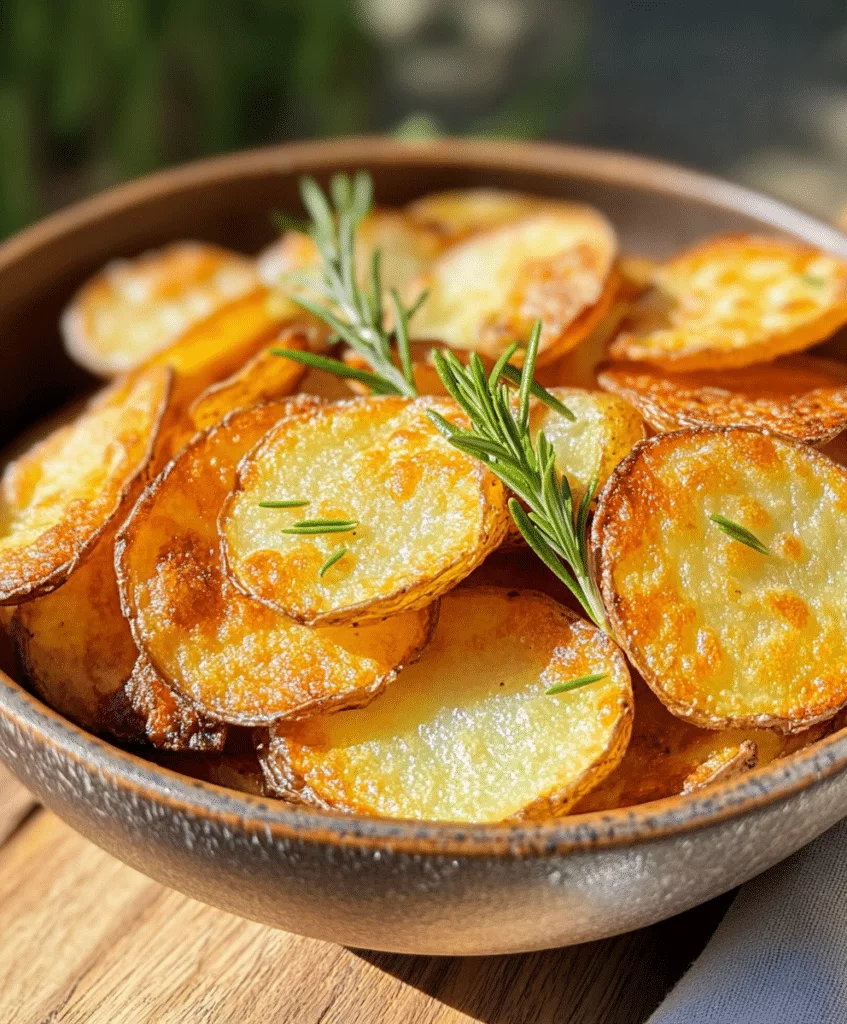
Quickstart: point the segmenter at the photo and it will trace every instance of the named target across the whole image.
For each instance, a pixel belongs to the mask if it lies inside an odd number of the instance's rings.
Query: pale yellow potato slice
[[[454,449],[430,422],[426,410],[433,409],[460,426],[465,419],[453,400],[370,397],[339,402],[310,413],[285,419],[241,462],[234,492],[224,505],[219,522],[226,571],[239,588],[305,625],[336,625],[377,620],[400,611],[423,608],[468,575],[504,537],[508,520],[505,491],[500,481],[477,460]],[[352,523],[348,531],[297,536],[284,533],[299,521],[333,520]],[[260,508],[262,500],[308,500],[302,509]],[[342,549],[344,556],[321,574],[329,558]]]
[[[556,201],[521,193],[495,189],[478,188],[450,190],[428,194],[408,204],[404,211],[412,221],[438,233],[451,244],[484,230],[495,228],[516,221],[547,205],[554,206]]]
[[[613,358],[648,362],[673,370],[696,370],[746,366],[805,349],[826,338],[847,321],[847,264],[833,256],[803,244],[787,239],[735,235],[713,238],[663,264],[654,272],[654,285],[634,305],[611,349]]]
[[[297,623],[240,592],[222,573],[216,521],[219,511],[234,482],[238,460],[288,414],[314,415],[320,407],[316,400],[303,397],[234,412],[221,423],[198,435],[145,491],[119,537],[117,564],[125,608],[140,648],[177,693],[211,718],[242,725],[255,725],[368,702],[394,678],[400,666],[414,660],[429,638],[438,611],[435,605],[367,626],[314,629]]]
[[[783,357],[771,363],[744,368],[713,371],[670,372],[642,363],[612,363],[601,369],[597,379],[602,387],[632,403],[658,432],[698,426],[747,425],[767,428],[808,443],[825,444],[847,427],[847,365],[804,354]]]
[[[417,665],[404,671],[396,682],[366,709],[273,727],[259,748],[269,788],[288,798],[335,809],[383,817],[492,823],[511,818],[539,818],[565,813],[580,796],[602,781],[623,756],[631,730],[632,694],[628,670],[620,652],[607,636],[543,594],[492,588],[461,588],[446,596],[434,638]],[[552,686],[591,674],[603,675],[599,681],[556,695],[546,693]]]
[[[622,761],[602,782],[573,808],[574,813],[609,810],[631,806],[676,795],[742,774],[756,766],[761,767],[804,747],[826,735],[832,726],[830,722],[820,724],[800,733],[788,735],[765,729],[703,729],[669,712],[642,680],[634,675],[633,682],[635,713],[631,740]]]
[[[362,221],[356,236],[356,263],[357,279],[367,288],[370,284],[371,262],[374,251],[379,249],[381,253],[381,276],[384,289],[400,288],[413,278],[427,270],[444,245],[437,232],[425,225],[416,223],[400,210],[375,210]],[[309,292],[308,281],[311,274],[319,281],[320,266],[318,250],[311,236],[298,231],[289,231],[263,251],[256,260],[259,277],[269,286],[287,293]],[[305,281],[295,281],[289,276],[293,273],[306,277]]]
[[[309,347],[304,332],[298,328],[286,328],[272,346],[259,352],[229,377],[212,385],[194,400],[189,410],[189,416],[195,431],[199,432],[219,422],[231,411],[283,398],[294,393],[306,375],[307,367],[292,360],[274,354],[274,350],[284,348],[301,351]]]
[[[691,429],[642,441],[615,471],[600,496],[590,539],[604,602],[615,635],[653,691],[675,713],[707,728],[768,727],[791,733],[832,717],[847,701],[847,471],[807,445],[747,427]],[[719,514],[749,531],[771,552],[766,555],[729,536],[709,517]]]
[[[72,422],[55,430],[6,467],[0,482],[0,604],[14,604],[48,592],[63,583],[89,551],[120,508],[132,485],[149,465],[171,389],[171,374],[165,367],[142,371],[106,389]]]
[[[256,288],[260,281],[252,261],[243,255],[209,244],[194,242],[179,242],[162,249],[146,253],[132,260],[121,259],[108,264],[78,292],[61,319],[66,350],[77,362],[98,375],[110,377],[135,369],[157,352],[167,347],[195,323],[205,318],[218,308]]]
[[[428,296],[409,323],[412,339],[439,342],[457,349],[473,349],[495,360],[512,341],[527,342],[536,319],[543,321],[537,364],[549,363],[587,337],[607,313],[618,289],[618,276],[614,268],[618,245],[612,225],[597,211],[589,207],[563,205],[474,236],[449,248],[409,289],[410,295],[427,288]]]

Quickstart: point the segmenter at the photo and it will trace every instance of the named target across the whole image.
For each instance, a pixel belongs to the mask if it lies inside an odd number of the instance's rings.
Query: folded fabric
[[[745,884],[701,955],[652,1016],[647,1024],[845,1024],[847,1020],[847,818],[807,847],[759,877]]]

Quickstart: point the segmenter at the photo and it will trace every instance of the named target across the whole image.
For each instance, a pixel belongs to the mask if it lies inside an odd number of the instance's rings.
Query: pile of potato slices
[[[78,291],[61,320],[68,354],[106,382],[87,402],[6,462],[0,494],[0,622],[12,649],[5,667],[66,718],[197,779],[324,810],[417,820],[500,822],[620,808],[699,791],[798,751],[841,726],[847,711],[847,481],[842,434],[847,426],[847,373],[836,334],[847,322],[847,263],[788,238],[728,236],[708,239],[663,261],[621,251],[614,225],[596,208],[555,199],[479,188],[427,195],[400,209],[374,209],[358,226],[355,272],[366,279],[374,250],[381,253],[383,286],[409,299],[427,293],[409,324],[416,397],[370,394],[361,379],[345,380],[277,353],[331,354],[356,371],[369,365],[298,301],[319,294],[320,251],[308,234],[290,229],[255,258],[191,240],[110,264]],[[535,377],[573,414],[569,419],[534,396],[526,423],[534,443],[544,434],[576,503],[592,497],[584,542],[610,628],[591,624],[562,582],[529,549],[509,512],[510,491],[485,461],[451,446],[427,414],[468,430],[468,416],[441,383],[433,353],[449,348],[465,364],[475,352],[488,371],[513,342],[524,343],[540,321]]]

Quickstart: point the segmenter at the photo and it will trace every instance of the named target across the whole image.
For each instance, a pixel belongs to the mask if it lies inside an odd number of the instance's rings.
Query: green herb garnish
[[[743,544],[764,555],[772,555],[770,549],[765,545],[748,529],[720,514],[712,514],[708,517],[716,526],[732,539]]]
[[[258,506],[262,508],[276,508],[287,509],[305,507],[311,503],[307,500],[303,499],[285,499],[283,500],[267,500],[258,502]]]
[[[299,522],[288,528],[282,530],[282,534],[297,535],[312,535],[348,532],[355,530],[359,525],[358,521],[352,520],[328,519],[312,519]]]
[[[601,680],[607,678],[608,673],[597,673],[580,677],[564,682],[556,684],[545,691],[545,695],[554,695],[571,691]]]
[[[323,577],[328,570],[347,554],[349,549],[346,547],[342,547],[331,555],[319,570],[319,576]]]

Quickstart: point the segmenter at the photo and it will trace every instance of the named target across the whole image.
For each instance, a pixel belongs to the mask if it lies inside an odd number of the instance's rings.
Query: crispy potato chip
[[[451,244],[485,230],[496,228],[520,219],[546,206],[556,206],[556,201],[521,193],[492,189],[479,188],[451,190],[428,194],[408,204],[405,208],[406,215],[415,223],[434,231]]]
[[[291,360],[275,355],[269,347],[262,350],[228,378],[210,386],[192,403],[188,413],[195,431],[199,432],[219,422],[231,411],[279,399],[294,393],[306,375],[307,367]],[[293,349],[302,351],[308,346],[302,332],[297,328],[287,328],[281,334],[272,347]]]
[[[289,798],[341,810],[384,817],[484,822],[562,814],[620,761],[630,736],[633,696],[625,660],[609,637],[542,594],[485,588],[459,589],[445,597],[433,640],[419,661],[366,709],[273,727],[259,751],[269,789]],[[556,696],[545,693],[550,687],[590,674],[603,674],[602,679]]]
[[[75,421],[56,430],[6,467],[0,486],[0,604],[13,604],[47,593],[63,583],[90,550],[119,508],[133,483],[149,464],[171,388],[171,374],[165,367],[140,372],[102,392]]]
[[[227,735],[227,726],[206,717],[168,684],[144,655],[139,655],[126,685],[126,695],[133,709],[144,723],[144,730],[147,738],[155,747],[165,750],[218,751],[223,749]]]
[[[337,402],[313,413],[285,419],[241,462],[234,492],[225,504],[219,521],[226,572],[243,590],[305,625],[336,625],[377,620],[400,611],[423,608],[468,575],[504,537],[508,520],[505,491],[500,481],[477,460],[451,447],[429,420],[427,412],[431,407],[455,423],[464,423],[463,415],[452,399],[373,397]],[[349,523],[336,532],[320,526],[301,536],[286,533],[300,521]],[[263,500],[297,500],[309,503],[297,508],[262,508]],[[340,550],[344,554],[336,561],[329,562]]]
[[[425,225],[417,223],[398,210],[376,210],[367,216],[358,229],[356,251],[357,276],[362,283],[369,283],[372,255],[377,248],[381,253],[381,276],[384,289],[399,288],[427,269],[444,246],[439,234]],[[289,231],[261,253],[257,259],[257,269],[262,280],[271,288],[309,292],[309,276],[313,271],[319,281],[319,258],[316,245],[310,235],[297,231]],[[293,273],[306,279],[295,281],[287,277]]]
[[[597,379],[602,387],[632,403],[656,430],[666,432],[686,427],[742,425],[763,427],[814,445],[826,443],[847,427],[847,366],[811,355],[793,355],[764,365],[717,371],[666,372],[644,363],[613,363],[601,369]]]
[[[411,342],[410,349],[412,358],[415,387],[419,395],[432,395],[448,397],[448,393],[441,382],[432,358],[434,346],[425,342]],[[342,354],[343,361],[353,368],[371,370],[371,365],[363,356],[351,349],[345,349]],[[371,394],[367,386],[358,381],[347,378],[345,382],[348,388],[356,394],[364,395]],[[394,365],[400,366],[399,357],[394,353]]]
[[[35,692],[58,712],[90,731],[115,735],[127,740],[138,740],[143,734],[143,728],[125,696],[124,688],[136,661],[137,651],[126,619],[122,616],[113,563],[115,524],[110,524],[88,557],[57,590],[15,607],[11,628],[20,661]]]
[[[372,626],[313,629],[298,624],[238,591],[221,571],[216,520],[220,508],[233,485],[238,459],[287,414],[315,415],[319,404],[303,397],[232,413],[220,424],[197,436],[144,493],[120,535],[117,560],[125,607],[140,647],[177,691],[214,719],[245,725],[265,724],[281,717],[296,717],[322,710],[366,703],[394,678],[399,667],[414,660],[429,638],[438,608],[405,613]]]
[[[654,260],[647,257],[630,255],[622,255],[618,263],[618,268],[621,280],[621,286],[619,296],[624,301],[629,302],[641,296],[654,283],[656,272],[661,265]]]
[[[577,388],[555,387],[550,391],[576,416],[576,421],[570,421],[537,399],[530,400],[530,433],[534,441],[541,430],[555,450],[557,470],[567,478],[577,506],[593,478],[601,488],[618,464],[646,434],[642,417],[630,403],[616,396]]]
[[[256,288],[260,282],[252,261],[244,256],[212,245],[193,242],[179,242],[160,250],[146,253],[135,259],[113,261],[82,287],[62,317],[62,328],[66,349],[73,359],[92,372],[102,376],[113,376],[135,369],[157,352],[167,347],[189,328],[222,306]]]
[[[586,206],[558,207],[472,237],[448,249],[423,276],[407,289],[411,295],[427,288],[428,295],[409,325],[413,339],[443,343],[456,349],[473,349],[495,360],[512,341],[527,341],[536,318],[543,322],[538,358],[539,366],[553,360],[588,336],[609,310],[620,283],[614,265],[618,244],[612,227],[600,213]]]
[[[639,444],[613,474],[600,497],[590,539],[604,599],[615,636],[652,689],[673,712],[707,728],[768,727],[791,733],[832,717],[847,700],[847,472],[809,446],[750,428],[700,428],[661,435]],[[747,544],[733,538],[711,518],[717,514],[746,531]],[[753,542],[766,546],[767,554],[749,546]]]
[[[673,258],[655,271],[654,285],[633,307],[611,349],[613,358],[649,362],[671,370],[715,369],[746,366],[811,347],[847,322],[847,264],[830,255],[792,240],[750,236],[725,236],[715,238]]]
[[[823,723],[791,736],[764,729],[705,730],[679,718],[668,711],[641,679],[634,675],[633,684],[635,713],[631,740],[622,761],[600,784],[573,808],[574,813],[609,810],[631,806],[680,794],[739,774],[757,765],[762,766],[796,751],[821,738],[829,732],[832,723]]]

